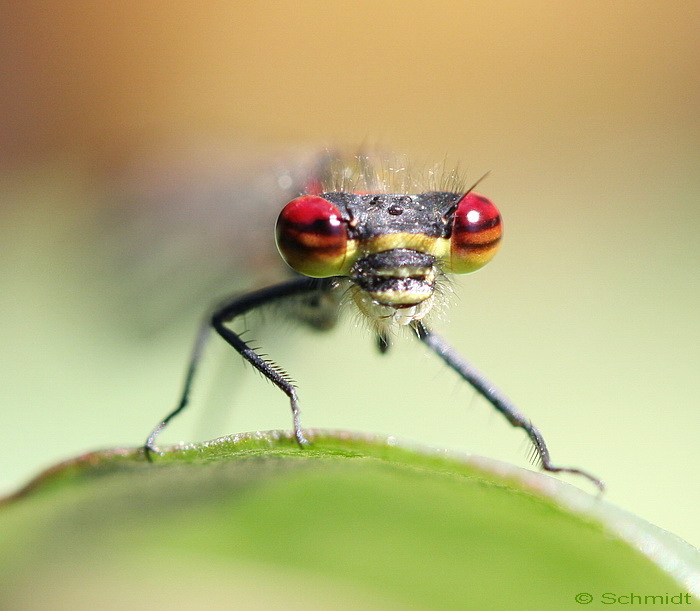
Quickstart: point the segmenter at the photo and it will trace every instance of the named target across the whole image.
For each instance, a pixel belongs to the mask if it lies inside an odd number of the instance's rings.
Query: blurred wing
[[[286,202],[303,192],[316,175],[324,157],[315,152],[296,151],[237,145],[233,147],[206,145],[133,153],[109,167],[100,189],[104,196],[98,215],[96,236],[102,285],[115,316],[141,334],[174,324],[184,315],[196,310],[201,313],[224,296],[281,280],[291,273],[279,257],[274,244],[274,228],[277,215]]]

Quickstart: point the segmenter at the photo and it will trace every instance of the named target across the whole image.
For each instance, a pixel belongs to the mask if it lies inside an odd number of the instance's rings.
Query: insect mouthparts
[[[350,278],[361,290],[369,294],[375,302],[384,305],[398,307],[416,305],[430,298],[434,292],[437,276],[435,256],[404,248],[394,249],[368,255],[359,259],[350,271]]]

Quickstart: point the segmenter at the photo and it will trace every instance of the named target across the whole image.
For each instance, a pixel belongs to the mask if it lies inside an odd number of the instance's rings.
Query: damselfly
[[[553,465],[543,435],[518,408],[428,325],[429,314],[443,303],[445,275],[475,272],[491,260],[498,249],[503,232],[499,209],[488,199],[465,186],[458,173],[440,166],[414,174],[399,160],[364,153],[355,155],[324,155],[296,188],[296,196],[279,211],[275,230],[277,249],[297,277],[222,302],[205,320],[197,336],[179,403],[154,429],[144,445],[147,457],[156,452],[156,439],[166,425],[186,407],[203,350],[213,330],[288,397],[292,413],[294,434],[300,447],[308,444],[301,424],[298,392],[287,372],[252,348],[230,325],[237,318],[267,305],[290,303],[289,315],[321,330],[334,325],[338,310],[345,302],[356,306],[369,322],[381,353],[389,351],[392,327],[406,327],[506,418],[511,425],[525,430],[543,469],[550,472],[568,472],[584,476],[602,490],[602,481],[582,469]]]

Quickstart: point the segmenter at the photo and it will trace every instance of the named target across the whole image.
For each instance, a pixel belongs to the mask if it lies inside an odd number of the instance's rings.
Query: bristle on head
[[[321,161],[317,170],[318,174],[313,182],[313,190],[317,193],[348,192],[364,194],[415,194],[432,191],[463,193],[467,191],[467,186],[457,167],[449,167],[445,161],[433,165],[421,167],[413,164],[403,155],[361,152],[353,154],[339,154],[330,152]]]

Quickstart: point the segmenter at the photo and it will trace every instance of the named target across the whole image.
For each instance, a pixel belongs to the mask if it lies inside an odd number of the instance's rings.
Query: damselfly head
[[[366,192],[365,188],[371,186],[368,179],[349,176],[346,168],[344,182],[338,178],[337,187],[354,182],[354,191],[341,190],[318,192],[319,185],[312,186],[313,193],[300,196],[286,205],[279,216],[276,227],[277,247],[284,260],[299,273],[313,277],[348,277],[354,286],[351,295],[361,311],[379,324],[407,324],[421,319],[431,311],[438,282],[445,273],[470,273],[480,268],[493,258],[499,246],[502,230],[500,215],[494,204],[482,195],[461,190],[431,190],[415,193]]]

